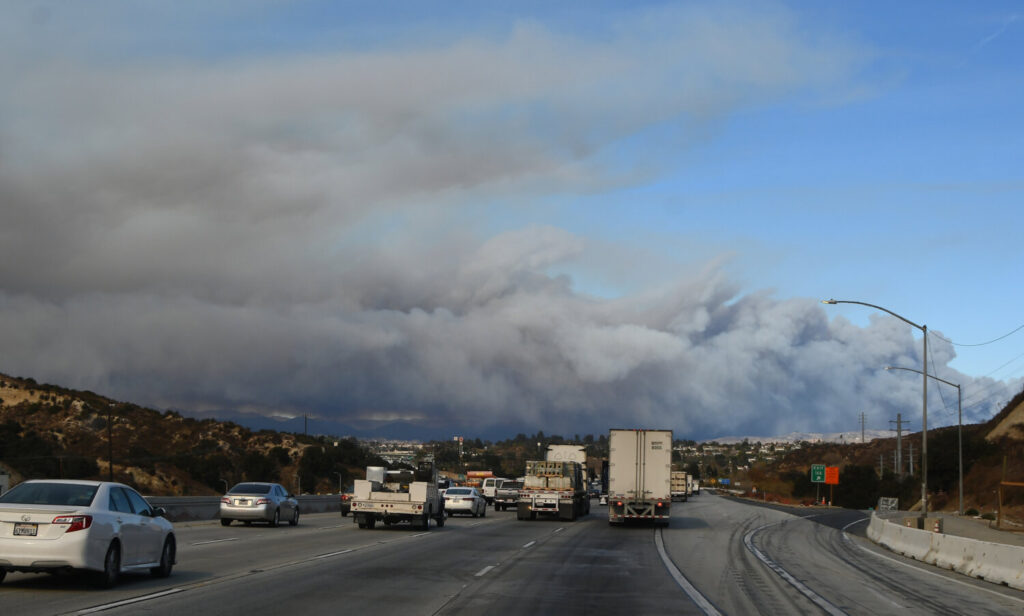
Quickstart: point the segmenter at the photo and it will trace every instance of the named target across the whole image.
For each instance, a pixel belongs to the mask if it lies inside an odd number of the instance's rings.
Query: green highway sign
[[[825,483],[826,471],[826,466],[823,464],[812,464],[811,467],[811,483]]]

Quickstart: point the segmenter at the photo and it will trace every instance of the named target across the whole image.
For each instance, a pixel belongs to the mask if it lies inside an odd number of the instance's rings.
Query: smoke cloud
[[[105,35],[63,37],[61,15],[10,13],[0,25],[0,193],[0,370],[149,405],[186,411],[310,417],[367,433],[391,427],[430,438],[459,433],[502,436],[505,429],[569,434],[602,433],[610,427],[668,427],[685,437],[843,429],[863,410],[878,424],[919,409],[920,381],[881,371],[884,365],[920,366],[919,343],[905,325],[881,316],[863,328],[827,315],[814,298],[779,299],[772,291],[748,291],[730,278],[723,261],[703,263],[639,292],[605,298],[588,292],[567,270],[587,265],[597,243],[548,219],[545,203],[555,195],[588,195],[633,184],[660,172],[656,155],[622,164],[607,154],[612,146],[669,122],[672,149],[706,138],[721,117],[784,97],[837,91],[865,59],[852,47],[812,40],[783,13],[746,14],[704,7],[639,16],[601,42],[580,40],[525,21],[497,40],[470,38],[401,48],[200,59],[172,55],[125,60],[81,52]],[[932,341],[943,378],[973,382],[948,368],[953,347]],[[1020,383],[985,382],[982,386],[1012,395]],[[980,403],[967,416],[988,417],[992,404]]]

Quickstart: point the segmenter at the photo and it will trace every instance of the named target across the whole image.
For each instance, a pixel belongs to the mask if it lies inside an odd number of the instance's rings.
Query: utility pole
[[[883,458],[884,454],[879,453],[879,476],[881,479],[884,475],[884,463]]]
[[[902,433],[902,425],[909,422],[901,419],[901,414],[898,412],[896,420],[890,420],[890,423],[894,423],[898,426],[896,427],[897,435],[896,464],[895,468],[897,478],[902,479],[903,468],[902,457],[902,441],[901,437]],[[911,474],[913,474],[912,463],[911,464]]]
[[[865,428],[866,416],[864,412],[860,412],[860,418],[862,434],[862,439],[861,441],[863,445],[865,442]]]
[[[909,445],[909,471],[911,476],[915,475],[914,474],[914,464],[913,445],[912,441]]]

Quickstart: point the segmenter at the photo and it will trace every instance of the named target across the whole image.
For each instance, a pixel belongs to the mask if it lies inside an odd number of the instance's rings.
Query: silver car
[[[277,526],[283,520],[287,520],[292,527],[298,524],[300,514],[298,501],[279,484],[263,482],[243,482],[234,486],[221,498],[220,511],[221,524],[228,527],[234,519],[249,525],[254,521],[269,522],[270,526]]]
[[[176,545],[173,525],[164,518],[164,509],[152,507],[138,492],[126,485],[110,482],[66,480],[31,480],[20,484],[0,496],[0,581],[8,571],[33,572],[88,571],[95,585],[105,588],[113,586],[121,573],[147,571],[157,577],[169,577],[176,558]]]

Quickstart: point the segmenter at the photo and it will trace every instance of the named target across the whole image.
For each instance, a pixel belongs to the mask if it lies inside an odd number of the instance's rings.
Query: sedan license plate
[[[250,500],[248,499],[238,499],[236,502],[237,505],[241,505],[246,506],[250,504]]]
[[[37,536],[38,528],[38,524],[32,523],[17,523],[14,525],[13,534],[15,536]]]

